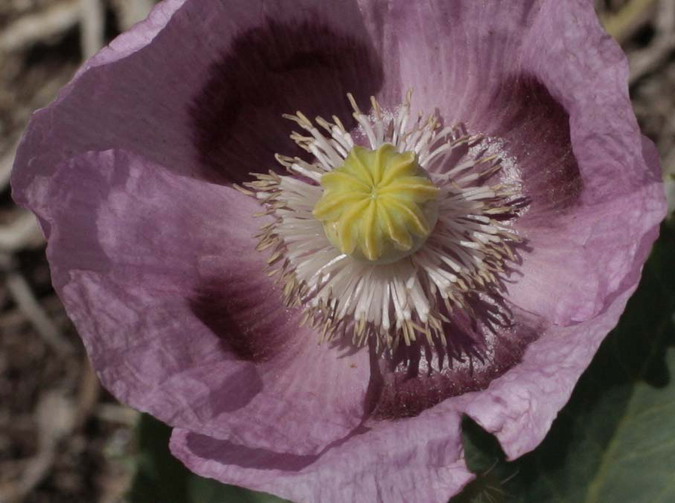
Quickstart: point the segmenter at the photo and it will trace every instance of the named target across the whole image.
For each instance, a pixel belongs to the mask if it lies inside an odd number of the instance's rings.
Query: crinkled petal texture
[[[37,182],[32,186],[41,202],[32,208],[49,223],[50,232],[48,253],[52,266],[53,281],[84,340],[101,379],[117,397],[176,426],[186,427],[201,433],[266,448],[283,447],[291,452],[312,452],[345,435],[362,421],[364,397],[368,381],[368,360],[364,352],[350,355],[319,345],[314,333],[299,326],[299,313],[285,309],[273,281],[266,274],[264,255],[254,253],[257,204],[234,189],[180,177],[132,154],[120,150],[87,153],[62,163],[46,184]]]
[[[654,145],[641,138],[627,95],[625,56],[599,26],[590,0],[459,0],[322,2],[267,0],[166,0],[143,22],[92,59],[50,107],[36,113],[19,150],[12,182],[15,200],[36,212],[46,234],[54,284],[82,336],[101,379],[118,398],[175,426],[171,450],[196,473],[280,495],[300,503],[445,502],[472,478],[464,465],[460,435],[460,416],[468,414],[499,438],[508,456],[517,457],[539,444],[605,335],[613,328],[636,284],[666,207]],[[506,300],[519,321],[484,368],[465,367],[445,375],[402,378],[370,358],[366,350],[350,351],[319,342],[319,335],[300,325],[301,311],[283,307],[280,290],[266,274],[266,254],[255,251],[259,206],[230,187],[252,173],[274,169],[273,153],[295,154],[280,114],[300,110],[308,115],[337,116],[352,127],[344,95],[352,91],[364,109],[371,94],[387,107],[400,103],[409,87],[415,90],[413,105],[488,136],[503,153],[506,176],[520,184],[531,205],[516,225],[528,244],[507,282]]]

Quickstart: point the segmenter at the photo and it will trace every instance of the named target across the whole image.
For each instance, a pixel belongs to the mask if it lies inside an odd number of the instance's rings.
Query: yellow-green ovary
[[[438,189],[419,165],[413,152],[398,153],[393,145],[385,144],[374,150],[355,146],[349,154],[343,165],[323,175],[320,183],[325,191],[312,212],[323,224],[326,235],[339,250],[356,258],[376,263],[390,263],[416,252],[432,231],[438,216]]]

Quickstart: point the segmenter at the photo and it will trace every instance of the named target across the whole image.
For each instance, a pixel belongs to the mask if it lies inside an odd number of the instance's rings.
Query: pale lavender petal
[[[84,63],[77,75],[81,74],[94,67],[110,64],[126,57],[147,46],[164,29],[175,13],[188,0],[162,0],[151,12],[146,19],[139,23],[130,30],[120,35],[93,57]]]
[[[50,230],[48,255],[56,288],[87,347],[98,374],[106,385],[120,400],[156,416],[170,424],[217,437],[234,439],[249,446],[284,449],[288,452],[312,453],[349,433],[361,422],[368,379],[367,351],[345,354],[322,344],[314,331],[299,326],[299,313],[284,307],[279,290],[267,275],[265,255],[255,251],[257,227],[263,223],[252,216],[260,207],[251,199],[230,188],[187,179],[128,153],[116,151],[85,154],[59,166],[51,177],[35,179],[26,197]]]
[[[25,177],[13,181],[16,202],[23,204],[23,183],[35,176],[49,176],[58,164],[83,152],[122,148],[186,176],[229,182],[246,178],[250,172],[262,172],[278,167],[273,155],[277,153],[295,154],[294,143],[288,139],[291,124],[280,116],[300,109],[310,115],[338,113],[350,121],[345,94],[352,91],[363,104],[382,86],[381,64],[371,49],[356,3],[297,0],[290,10],[281,1],[243,0],[216,2],[174,0],[161,3],[153,12],[149,20],[137,25],[88,62],[52,105],[34,115],[16,158]]]
[[[521,360],[529,344],[545,333],[548,323],[537,317],[511,306],[513,317],[511,326],[495,334],[486,330],[478,330],[477,335],[485,338],[485,343],[475,342],[460,359],[444,362],[442,367],[435,361],[427,362],[424,351],[417,350],[418,361],[416,366],[392,365],[389,361],[383,360],[373,367],[373,391],[370,397],[371,417],[376,420],[389,420],[413,417],[449,398],[484,389],[495,379],[502,375]],[[456,338],[459,334],[455,325],[448,333],[448,338]],[[399,352],[407,352],[414,355],[415,348],[400,348]]]
[[[644,259],[643,235],[650,233],[665,214],[659,162],[647,152],[632,113],[627,87],[627,67],[624,56],[611,38],[600,30],[591,3],[577,1],[563,7],[560,3],[550,2],[543,8],[540,20],[531,31],[523,58],[524,71],[534,73],[569,115],[570,151],[577,163],[582,190],[574,204],[526,217],[519,224],[531,241],[532,262],[526,261],[521,270],[522,280],[511,288],[512,300],[525,308],[542,313],[557,324],[575,323],[601,313],[615,297],[637,280],[636,269]],[[585,47],[583,57],[569,58],[574,47]],[[650,246],[653,235],[646,246]]]
[[[415,501],[430,503],[444,503],[474,477],[464,466],[459,413],[447,414],[431,409],[411,422],[407,421],[382,422],[372,429],[364,428],[317,456],[291,456],[286,453],[257,450],[202,436],[183,430],[174,430],[171,441],[171,451],[192,470],[200,475],[262,491],[271,492],[297,503],[329,502],[334,503],[408,503]]]
[[[451,3],[396,4],[405,15],[401,15],[401,43],[389,46],[401,52],[403,82],[414,82],[424,110],[437,106],[445,120],[466,122],[468,129],[500,137],[507,156],[507,175],[520,180],[530,201],[529,212],[518,221],[518,230],[528,239],[521,263],[508,280],[508,300],[540,320],[540,340],[529,347],[521,363],[491,383],[487,391],[447,400],[437,407],[467,407],[466,411],[499,436],[511,457],[519,455],[538,445],[604,336],[616,324],[629,295],[633,291],[666,209],[659,166],[652,144],[642,139],[631,109],[627,88],[627,63],[618,46],[601,30],[591,2],[520,2],[516,3],[459,1]],[[430,380],[430,393],[438,384]]]
[[[582,0],[569,1],[476,2],[461,0],[450,2],[365,4],[372,31],[385,15],[396,28],[398,43],[386,45],[385,54],[399,62],[400,81],[415,90],[414,103],[419,110],[437,110],[447,123],[464,122],[469,130],[498,137],[506,155],[507,175],[520,182],[529,201],[528,213],[518,221],[517,228],[527,240],[528,251],[521,254],[523,262],[510,278],[509,297],[514,304],[557,324],[577,323],[606,310],[608,301],[621,292],[625,278],[635,268],[639,236],[661,219],[663,215],[659,161],[644,162],[639,131],[631,106],[627,88],[627,64],[619,47],[600,27],[591,2]],[[623,207],[637,210],[626,215]]]
[[[629,297],[634,292],[634,286],[621,294],[606,311],[594,318],[581,324],[565,327],[553,327],[529,347],[521,363],[505,375],[491,384],[485,391],[456,398],[461,408],[487,430],[496,435],[509,459],[514,459],[536,448],[548,432],[553,421],[568,399],[579,377],[590,363],[598,347],[609,331],[615,327]]]

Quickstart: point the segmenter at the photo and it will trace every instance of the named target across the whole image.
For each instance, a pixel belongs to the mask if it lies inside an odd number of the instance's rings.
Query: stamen
[[[303,319],[321,332],[323,340],[346,339],[361,347],[373,339],[378,350],[392,353],[400,345],[424,344],[429,348],[446,348],[448,359],[462,358],[462,348],[452,338],[453,320],[460,310],[472,315],[476,303],[485,302],[485,326],[502,327],[512,316],[500,303],[503,277],[516,257],[516,247],[521,239],[510,226],[524,206],[519,186],[504,182],[488,183],[499,176],[504,155],[487,147],[484,136],[467,134],[463,126],[442,126],[440,118],[434,115],[410,122],[411,92],[395,111],[388,111],[372,98],[370,116],[361,112],[353,96],[348,94],[358,129],[349,132],[338,118],[316,120],[317,126],[300,112],[289,116],[308,136],[294,132],[290,138],[313,156],[313,160],[276,156],[288,175],[256,174],[257,180],[236,188],[249,195],[253,194],[275,220],[260,231],[259,250],[266,250],[273,268],[270,272],[281,280],[286,304],[305,308]],[[470,358],[481,355],[479,349],[465,349]],[[367,139],[367,146],[358,145],[354,137]]]

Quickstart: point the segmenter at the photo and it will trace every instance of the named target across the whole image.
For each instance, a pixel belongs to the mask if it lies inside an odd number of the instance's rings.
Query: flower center
[[[522,241],[511,225],[526,206],[519,186],[502,175],[502,160],[507,159],[498,139],[468,133],[463,125],[444,125],[438,115],[411,117],[410,92],[400,106],[385,111],[373,97],[370,114],[362,113],[352,95],[348,95],[356,125],[350,132],[337,116],[330,122],[318,116],[313,122],[301,112],[284,116],[300,127],[290,138],[309,154],[308,158],[275,156],[287,173],[261,173],[238,189],[258,199],[270,221],[261,228],[257,250],[268,250],[270,273],[278,278],[287,305],[304,309],[304,321],[315,327],[322,340],[350,341],[357,348],[372,343],[376,351],[396,359],[408,349],[424,352],[429,368],[464,361],[464,355],[482,357],[495,346],[491,343],[498,330],[509,325],[512,316],[503,302],[504,279],[517,261],[517,245]]]
[[[314,208],[313,215],[322,222],[326,236],[337,249],[357,259],[379,264],[392,263],[417,251],[430,234],[438,218],[438,200],[439,190],[432,182],[427,174],[419,165],[413,152],[398,153],[393,145],[387,143],[374,150],[356,146],[352,149],[342,165],[322,176],[320,182],[324,190],[323,195]]]

